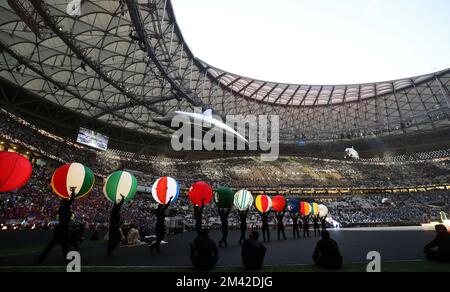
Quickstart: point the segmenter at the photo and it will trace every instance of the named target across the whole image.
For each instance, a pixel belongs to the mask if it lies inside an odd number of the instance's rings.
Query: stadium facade
[[[133,151],[167,152],[167,146],[173,130],[155,121],[176,110],[192,111],[197,107],[212,109],[219,115],[278,115],[280,119],[282,150],[284,154],[313,153],[341,153],[346,146],[355,146],[371,155],[382,149],[399,149],[399,153],[450,149],[450,69],[426,75],[383,82],[347,85],[318,85],[286,84],[262,81],[223,71],[195,57],[184,40],[170,0],[84,1],[78,16],[69,16],[67,0],[9,0],[0,2],[0,105],[8,111],[58,134],[74,138],[80,127],[96,130],[110,137],[114,148]],[[307,141],[306,147],[299,147],[299,141]]]

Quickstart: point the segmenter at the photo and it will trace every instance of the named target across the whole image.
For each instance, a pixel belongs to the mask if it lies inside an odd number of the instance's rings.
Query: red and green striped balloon
[[[133,200],[136,194],[138,185],[136,179],[133,175],[128,172],[123,171],[119,171],[110,175],[106,180],[103,189],[104,194],[108,200],[114,203],[119,203],[122,199],[122,195],[125,199],[125,202],[129,202]]]
[[[69,199],[71,194],[71,188],[75,188],[75,195],[77,199],[79,199],[89,194],[94,186],[95,181],[95,177],[93,172],[87,167],[81,164],[77,163],[71,163],[63,166],[57,169],[54,173],[52,177],[51,183],[53,191],[60,197],[65,199]]]

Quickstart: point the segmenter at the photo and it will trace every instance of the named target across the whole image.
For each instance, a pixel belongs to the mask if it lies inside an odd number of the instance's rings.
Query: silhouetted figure
[[[262,223],[262,225],[263,239],[265,243],[267,241],[270,242],[270,232],[269,223],[270,211],[266,213],[262,213],[258,211],[261,217]]]
[[[309,228],[309,221],[310,217],[308,216],[302,216],[303,230],[303,236],[304,238],[307,237],[309,238],[310,237]]]
[[[260,270],[264,263],[265,254],[267,250],[263,244],[258,241],[259,237],[259,232],[255,231],[250,234],[249,240],[245,241],[242,247],[242,252],[241,254],[244,267],[250,270]]]
[[[314,229],[314,233],[316,237],[321,235],[321,230],[320,226],[319,221],[320,220],[318,216],[313,216],[313,223]]]
[[[322,231],[322,232],[327,231],[327,227],[326,223],[327,225],[326,217],[322,217],[324,218],[320,218],[321,225]]]
[[[100,239],[100,234],[99,225],[96,225],[90,238],[90,241],[94,241],[93,242],[101,240]]]
[[[292,213],[290,214],[293,224],[293,237],[294,239],[298,238],[299,239],[301,238],[300,234],[299,223],[299,215],[298,213],[296,214]]]
[[[299,232],[303,231],[303,222],[301,217],[299,213],[298,220],[298,226]],[[299,238],[300,240],[300,235]]]
[[[70,199],[63,199],[60,204],[58,211],[59,222],[57,226],[55,226],[53,238],[52,239],[37,260],[37,264],[42,264],[48,255],[51,251],[56,245],[60,245],[62,250],[63,260],[66,261],[66,258],[69,251],[70,243],[70,225],[71,219],[73,214],[71,210],[71,207],[75,199],[75,188],[71,188],[71,194]]]
[[[229,232],[229,224],[228,220],[230,212],[231,212],[231,208],[219,208],[219,212],[221,223],[222,234],[222,238],[219,243],[220,248],[221,247],[223,246],[227,247],[228,245],[227,239]]]
[[[204,205],[205,199],[203,199],[201,207],[197,206],[194,206],[194,210],[195,228],[196,231],[198,237],[199,236],[202,234],[203,212],[205,204]]]
[[[219,258],[219,252],[217,246],[214,241],[209,238],[209,230],[203,230],[199,237],[198,237],[191,246],[191,260],[194,267],[199,270],[210,270],[214,268]]]
[[[447,230],[446,225],[437,225],[436,227],[437,237],[430,243],[424,248],[424,251],[428,260],[432,261],[441,262],[445,262],[450,263],[450,234]]]
[[[169,204],[163,205],[159,204],[157,209],[156,212],[156,218],[157,218],[155,227],[156,235],[156,239],[154,243],[150,246],[150,250],[152,253],[155,248],[158,253],[160,252],[160,245],[165,236],[165,230],[166,232],[165,224],[166,212],[169,207],[170,206],[173,199],[172,197],[168,203]]]
[[[85,226],[84,224],[81,224],[74,226],[73,230],[70,233],[70,240],[69,242],[70,250],[73,250],[78,251],[80,247],[84,240],[84,234]]]
[[[113,256],[113,252],[120,244],[122,240],[121,227],[122,224],[120,212],[123,205],[125,201],[125,197],[121,195],[122,200],[118,203],[115,203],[112,209],[110,216],[109,225],[108,242],[107,253],[107,257],[110,258]]]
[[[276,213],[277,222],[278,232],[278,240],[281,240],[281,236],[283,236],[283,239],[286,240],[287,240],[285,233],[284,219],[286,212],[287,211],[282,211],[284,212],[280,212]]]
[[[322,239],[318,242],[315,250],[313,255],[313,259],[316,265],[322,268],[329,269],[341,269],[343,264],[343,259],[338,247],[338,244],[334,240],[330,238],[330,232],[326,231],[322,233]]]
[[[241,246],[243,244],[246,238],[247,226],[247,218],[249,210],[248,209],[245,211],[239,211],[240,223],[240,228],[241,234],[240,238],[239,243]]]

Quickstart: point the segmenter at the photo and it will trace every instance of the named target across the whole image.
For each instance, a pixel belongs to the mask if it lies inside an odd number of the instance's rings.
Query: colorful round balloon
[[[220,208],[226,208],[224,209],[231,208],[233,205],[234,197],[234,193],[230,188],[226,187],[222,187],[215,190],[214,195],[214,201],[217,207]]]
[[[77,163],[70,163],[72,164],[67,164],[57,169],[54,173],[52,177],[51,184],[54,192],[60,197],[65,199],[69,199],[71,194],[71,188],[75,188],[75,197],[78,199],[83,197],[90,193],[94,185],[95,181],[95,177],[93,172],[87,167],[81,164]]]
[[[328,208],[324,205],[319,205],[319,217],[322,218],[326,218],[328,216],[329,212]]]
[[[108,200],[114,203],[120,203],[123,195],[125,202],[129,202],[133,200],[136,194],[137,190],[137,180],[133,175],[128,172],[123,171],[119,171],[110,175],[106,180],[103,189],[104,194]]]
[[[286,207],[286,199],[282,196],[276,196],[272,199],[273,207],[274,211],[277,212],[281,212],[285,211]]]
[[[152,188],[152,195],[154,199],[158,204],[167,205],[170,201],[172,199],[171,203],[174,203],[178,199],[180,192],[180,187],[176,180],[170,177],[162,177],[155,182]]]
[[[300,214],[303,216],[307,216],[311,214],[311,205],[309,203],[305,202],[301,202],[300,205]]]
[[[196,206],[200,206],[204,203],[205,206],[210,204],[212,200],[213,196],[213,191],[211,187],[207,183],[203,182],[196,182],[198,183],[194,183],[190,189],[188,196],[191,203],[195,205]]]
[[[237,193],[236,194],[234,198],[234,204],[236,208],[240,211],[245,211],[250,208],[253,203],[253,198],[252,193],[246,190],[242,190]]]
[[[311,215],[318,216],[319,214],[319,205],[317,203],[313,203],[309,205],[311,205]]]
[[[19,189],[27,183],[31,176],[32,172],[32,168],[31,164],[28,159],[19,154],[10,152],[0,152],[0,192],[7,192]]]
[[[272,200],[269,196],[265,195],[259,195],[256,199],[255,201],[255,205],[258,211],[262,213],[267,213],[271,210],[272,206]]]
[[[300,200],[298,199],[289,199],[287,202],[287,208],[290,213],[295,214],[299,213],[300,211]]]

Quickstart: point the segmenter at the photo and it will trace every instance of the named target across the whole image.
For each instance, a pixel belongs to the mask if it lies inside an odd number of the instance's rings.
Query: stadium
[[[367,253],[375,250],[381,253],[385,270],[449,271],[448,265],[427,261],[422,248],[436,237],[435,225],[450,227],[450,118],[450,69],[413,77],[381,82],[340,85],[314,85],[279,83],[254,79],[216,68],[193,54],[183,36],[171,0],[72,1],[73,7],[65,0],[5,0],[0,3],[0,231],[0,271],[13,270],[21,271],[66,270],[58,247],[47,256],[44,269],[41,261],[31,267],[54,234],[62,233],[61,197],[71,204],[69,223],[71,247],[80,252],[86,269],[111,271],[123,269],[151,271],[188,270],[193,266],[191,243],[208,228],[212,240],[218,242],[224,227],[219,189],[225,187],[233,193],[234,204],[227,221],[229,248],[219,250],[218,271],[243,271],[239,235],[264,228],[262,200],[266,198],[274,205],[266,226],[273,240],[266,243],[266,271],[315,271],[312,255],[320,233],[327,229],[340,246],[347,271],[366,271]],[[208,111],[224,121],[229,116],[278,117],[265,125],[272,142],[252,140],[250,121],[245,119],[243,132],[237,127],[232,129],[248,139],[242,149],[216,149],[174,150],[173,138],[179,128],[170,125],[171,114],[197,112],[205,118]],[[112,214],[125,201],[120,213],[119,239],[112,259],[106,259],[112,235]],[[295,240],[299,217],[292,213],[300,213],[311,227],[311,236]],[[251,146],[274,145],[277,138],[278,157],[267,162],[261,157],[274,149]],[[290,240],[280,240],[280,222]],[[204,129],[189,145],[208,136]],[[27,161],[32,167],[31,177],[26,178]],[[299,249],[305,251],[294,258],[290,253]],[[215,137],[215,145],[223,137],[223,131]],[[279,199],[283,202],[280,211],[275,206]],[[69,200],[73,189],[78,200]],[[232,144],[239,144],[239,139],[233,136]],[[253,138],[262,136],[260,128]],[[188,128],[196,129],[196,120]],[[152,253],[156,241],[158,253]],[[320,218],[323,226],[315,228]],[[254,194],[250,202],[247,193]]]

